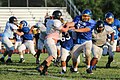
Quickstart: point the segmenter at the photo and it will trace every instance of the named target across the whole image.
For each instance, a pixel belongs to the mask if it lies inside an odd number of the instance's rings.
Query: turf
[[[80,73],[76,74],[78,73],[71,73],[69,69],[69,67],[67,67],[67,73],[65,74],[59,74],[60,70],[61,72],[61,67],[57,67],[53,65],[53,62],[51,65],[48,69],[49,74],[45,76],[40,76],[40,74],[34,69],[39,65],[35,64],[35,58],[30,54],[25,54],[24,56],[26,61],[23,63],[18,63],[19,61],[19,55],[17,54],[13,54],[12,58],[13,62],[14,63],[9,64],[5,64],[0,62],[0,80],[102,80],[100,79],[105,80],[119,80],[120,78],[120,53],[116,53],[114,57],[114,60],[111,65],[111,68],[107,69],[105,67],[107,60],[108,56],[102,56],[101,60],[98,62],[97,66],[97,70],[93,70],[93,73],[95,74],[87,74],[86,71],[86,65],[82,62],[82,58],[81,60],[81,64],[80,62],[79,67],[78,69]],[[41,57],[41,61],[40,64],[47,56],[47,54],[41,54],[40,59]],[[73,65],[72,64],[71,60],[69,63],[69,66]],[[0,58],[2,55],[3,54],[0,54]]]

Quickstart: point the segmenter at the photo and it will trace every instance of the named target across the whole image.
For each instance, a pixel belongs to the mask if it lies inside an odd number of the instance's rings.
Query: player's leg
[[[3,43],[6,47],[7,51],[9,51],[8,54],[8,60],[7,58],[6,63],[12,63],[11,57],[14,49],[14,45],[13,44],[7,37],[3,37],[2,41]],[[4,54],[4,56],[5,56],[5,55]]]
[[[55,41],[51,38],[49,38],[45,40],[45,46],[49,55],[46,60],[43,61],[40,66],[38,66],[37,70],[39,71],[41,75],[45,75],[47,72],[47,70],[50,65],[52,61],[52,60],[57,58],[57,49]]]
[[[95,67],[98,61],[99,60],[100,60],[102,53],[103,50],[101,50],[103,49],[93,44],[92,50],[93,54],[93,57],[90,64],[90,68],[89,68],[85,71],[88,71],[86,72],[92,74],[92,70],[94,67],[94,65]]]
[[[57,59],[54,60],[54,64],[55,66],[59,66],[59,65],[61,61],[61,46],[59,41],[56,45],[57,47]]]
[[[36,53],[37,55],[36,60],[36,64],[39,64],[40,60],[40,54],[41,54],[44,47],[44,40],[38,39],[37,48],[37,52]]]
[[[61,51],[61,63],[62,69],[61,74],[67,73],[66,72],[66,60],[68,55],[69,57],[69,50],[68,50],[64,48],[62,48]]]
[[[35,51],[35,48],[34,43],[31,39],[30,41],[27,41],[24,43],[25,45],[28,49],[29,51],[30,49],[30,51],[35,58],[37,57],[37,55]]]
[[[26,52],[24,52],[26,48],[25,44],[22,44],[22,45],[18,47],[18,51],[19,53],[20,59],[19,63],[21,63],[25,62],[24,57],[24,53]]]
[[[103,50],[102,55],[105,56],[107,55],[108,51],[108,45],[106,43],[103,47]]]
[[[73,47],[73,48],[71,52],[72,59],[73,65],[70,69],[71,72],[75,72],[78,73],[78,65],[80,62],[80,51],[82,50],[82,46],[77,44]]]
[[[91,56],[92,45],[92,41],[90,40],[91,41],[86,41],[85,43],[85,47],[84,45],[85,49],[85,57],[86,55],[85,59],[86,57],[86,62],[87,68],[90,68]]]
[[[66,63],[67,68],[69,66],[68,63],[70,61],[71,57],[71,53],[67,56]]]
[[[106,65],[106,68],[110,68],[110,65],[113,60],[114,55],[112,51],[112,47],[110,45],[108,48],[109,58],[108,56],[108,61]]]

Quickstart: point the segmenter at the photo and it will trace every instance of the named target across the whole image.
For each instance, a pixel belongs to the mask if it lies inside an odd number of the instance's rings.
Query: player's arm
[[[75,23],[73,22],[68,22],[67,21],[66,26],[70,28],[73,27],[74,27]]]
[[[91,30],[89,27],[86,27],[86,28],[74,29],[72,29],[76,32],[87,32]]]
[[[111,35],[111,41],[114,41],[114,31]]]
[[[30,29],[29,33],[31,33],[29,34],[33,33],[34,26],[33,25]]]
[[[15,29],[12,31],[20,36],[24,35],[24,33],[19,31],[16,29]]]

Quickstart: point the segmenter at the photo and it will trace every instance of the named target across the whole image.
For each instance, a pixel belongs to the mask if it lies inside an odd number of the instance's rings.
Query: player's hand
[[[75,27],[70,27],[69,30],[75,30]]]
[[[114,41],[110,41],[110,44],[113,45],[114,43]]]

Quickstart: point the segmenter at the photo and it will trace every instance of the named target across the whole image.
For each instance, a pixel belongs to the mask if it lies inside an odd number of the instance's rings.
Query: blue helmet
[[[84,9],[86,10],[82,11],[82,15],[85,14],[90,15],[88,16],[92,16],[92,11],[88,9]]]
[[[114,15],[110,12],[109,12],[105,14],[105,20],[108,24],[112,24],[114,21]]]
[[[105,18],[114,18],[114,15],[110,12],[109,12],[105,14]]]
[[[24,27],[28,27],[28,25],[27,21],[23,20],[19,23],[24,25],[22,26]]]

